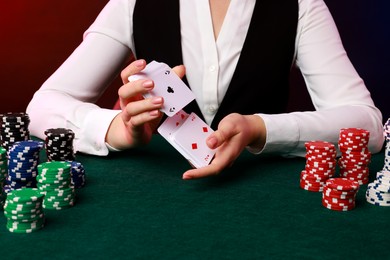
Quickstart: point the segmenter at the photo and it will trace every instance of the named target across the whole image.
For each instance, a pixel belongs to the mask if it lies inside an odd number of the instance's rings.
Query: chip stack
[[[75,190],[71,183],[71,166],[68,162],[60,161],[50,161],[38,165],[37,185],[40,191],[44,193],[45,195],[43,206],[46,209],[52,209],[59,210],[68,208],[73,206],[75,201]]]
[[[16,113],[9,112],[9,113],[0,114],[0,121],[1,123],[0,128],[1,146],[8,150],[12,145],[14,143],[18,141],[24,141],[30,139],[30,134],[28,128],[30,121],[28,114],[22,112]]]
[[[384,165],[383,170],[388,171],[390,171],[390,117],[384,125],[384,129],[385,145],[385,154]]]
[[[386,170],[382,170],[382,171],[377,172],[376,180],[368,184],[366,192],[366,199],[369,203],[380,206],[390,206],[390,172]]]
[[[311,141],[305,143],[306,153],[306,164],[305,169],[301,171],[300,180],[300,187],[306,190],[316,192],[320,192],[322,191],[326,181],[330,178],[334,176],[336,167],[336,156],[337,152],[334,144],[324,141]]]
[[[75,161],[72,161],[70,162],[71,166],[71,175],[72,177],[71,182],[72,184],[76,189],[84,187],[86,183],[85,170],[83,165],[79,162]]]
[[[332,178],[327,180],[322,193],[322,202],[323,206],[329,209],[337,211],[348,211],[354,209],[356,205],[356,196],[358,192],[360,186],[358,182],[351,180],[347,178]]]
[[[366,192],[366,199],[369,203],[380,206],[390,206],[390,119],[388,119],[384,126],[385,148],[385,154],[384,165],[383,169],[376,174],[376,178],[373,182],[368,184]]]
[[[371,154],[368,148],[368,144],[370,135],[369,131],[363,129],[357,128],[344,128],[340,130],[339,141],[338,143],[341,156],[339,159],[338,164],[340,168],[340,177],[344,177],[357,182],[361,185],[369,183],[369,168],[368,166],[371,160]]]
[[[52,128],[48,129],[44,132],[46,136],[45,143],[45,147],[48,161],[71,161],[75,160],[75,157],[73,147],[73,141],[75,136],[74,132],[70,129],[62,128]]]
[[[43,142],[37,141],[29,140],[27,141],[23,141],[15,142],[12,147],[10,147],[7,154],[8,156],[8,175],[6,179],[6,184],[9,188],[11,190],[27,187],[36,187],[37,167],[39,163],[39,156],[40,152],[43,147]]]
[[[9,192],[6,199],[4,207],[4,214],[7,219],[7,228],[10,232],[17,233],[30,233],[41,229],[44,225],[45,221],[45,217],[44,212],[42,207],[43,203],[44,195],[40,193],[38,189],[34,188],[25,188],[21,189],[15,190]]]
[[[3,206],[6,195],[4,190],[5,180],[7,176],[7,152],[5,148],[1,147],[0,148],[0,189],[1,187],[0,194],[0,207],[2,207]]]

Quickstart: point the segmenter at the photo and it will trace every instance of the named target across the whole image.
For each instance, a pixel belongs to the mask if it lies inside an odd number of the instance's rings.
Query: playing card
[[[164,98],[164,104],[161,110],[168,116],[170,117],[174,115],[181,110],[188,104],[195,99],[195,95],[192,92],[176,74],[172,70],[167,64],[159,62],[153,61],[146,65],[144,70],[136,74],[129,77],[129,81],[148,78],[154,81],[155,86],[153,90],[145,94],[144,97],[148,98],[152,96],[160,96]]]
[[[166,119],[160,126],[157,130],[169,143],[171,139],[171,136],[175,131],[179,129],[181,125],[185,122],[189,115],[184,110],[180,110],[182,111],[177,112],[174,116],[166,118]]]
[[[167,117],[166,119],[160,126],[157,130],[160,134],[162,136],[178,151],[188,160],[189,160],[189,155],[185,152],[183,150],[179,145],[172,140],[172,136],[182,125],[188,117],[189,115],[185,111],[181,110],[171,117]]]
[[[209,126],[198,117],[195,113],[191,113],[182,125],[171,136],[172,141],[178,145],[184,152],[183,156],[188,157],[187,158],[194,167],[198,168],[206,166],[210,163],[213,158],[215,154],[215,150],[209,148],[206,143],[206,140],[209,135],[214,132]]]

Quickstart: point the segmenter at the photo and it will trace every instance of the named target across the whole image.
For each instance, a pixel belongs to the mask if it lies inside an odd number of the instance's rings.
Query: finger
[[[183,78],[185,74],[186,70],[184,65],[178,65],[180,66],[176,66],[171,69],[181,78]]]
[[[153,89],[154,87],[154,82],[151,80],[138,80],[133,82],[124,85],[119,88],[118,93],[119,98],[126,100],[128,99],[147,92]]]
[[[143,113],[139,114],[130,118],[129,122],[127,123],[133,127],[138,127],[157,119],[162,117],[162,113],[158,110],[153,110]]]
[[[227,167],[231,166],[235,159],[236,159],[237,155],[230,154],[226,151],[227,152],[217,153],[210,165],[200,168],[196,169],[192,169],[185,172],[182,177],[185,180],[202,178],[219,174],[221,171]]]
[[[185,172],[182,177],[183,180],[197,179],[206,177],[214,175],[217,175],[220,171],[218,165],[210,164],[208,166],[196,169],[192,169]]]
[[[125,108],[126,112],[131,116],[135,116],[142,113],[147,112],[153,111],[154,110],[158,110],[163,106],[164,100],[162,97],[153,97],[145,99],[138,101],[129,103]]]
[[[231,139],[233,136],[237,134],[237,130],[234,124],[229,120],[223,119],[220,123],[217,130],[210,135],[206,140],[206,143],[210,149],[215,149],[219,147],[224,144],[227,140]]]
[[[138,59],[140,60],[136,60],[129,64],[126,68],[121,71],[121,77],[123,84],[125,84],[129,82],[128,78],[129,76],[137,73],[144,69],[146,65],[146,61],[142,59]]]

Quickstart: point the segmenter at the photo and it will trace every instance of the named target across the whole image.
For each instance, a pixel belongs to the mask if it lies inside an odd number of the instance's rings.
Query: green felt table
[[[235,164],[221,175],[200,180],[184,181],[180,177],[189,166],[185,159],[160,137],[156,136],[148,146],[136,150],[112,154],[106,157],[77,154],[77,160],[83,163],[87,173],[87,185],[77,191],[77,203],[73,208],[59,211],[45,211],[46,225],[42,230],[28,234],[15,234],[7,231],[5,215],[0,217],[0,244],[2,248],[0,259],[353,259],[377,259],[390,257],[390,246],[388,240],[390,233],[390,208],[371,205],[364,200],[365,185],[360,187],[357,198],[357,207],[348,213],[328,210],[321,205],[321,193],[309,192],[299,188],[299,176],[306,163],[304,158],[288,159],[284,158],[255,156],[246,152],[239,157]],[[373,156],[370,166],[371,178],[383,167],[384,152]]]

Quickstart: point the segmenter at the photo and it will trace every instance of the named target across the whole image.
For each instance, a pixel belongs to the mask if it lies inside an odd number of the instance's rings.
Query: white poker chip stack
[[[366,199],[369,203],[380,206],[390,206],[390,117],[384,125],[384,135],[386,144],[385,153],[384,166],[381,171],[377,172],[376,179],[372,183],[368,184],[366,195]]]

